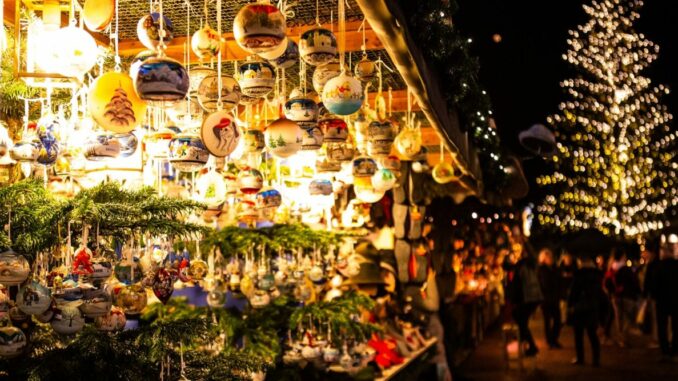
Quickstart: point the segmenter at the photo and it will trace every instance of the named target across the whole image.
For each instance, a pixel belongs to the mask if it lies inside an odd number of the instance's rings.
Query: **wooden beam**
[[[391,93],[392,98],[392,102],[391,107],[393,112],[403,112],[407,111],[407,90],[392,90]],[[368,94],[368,101],[370,106],[374,107],[374,101],[378,94],[377,92],[372,92]],[[420,111],[421,108],[414,98],[413,98],[412,111]],[[388,101],[389,95],[387,89],[382,89],[382,95],[386,101],[388,107]]]
[[[12,26],[14,25],[15,7],[15,1],[13,0],[4,0],[3,3],[3,22],[5,25]]]
[[[190,38],[184,36],[180,37],[175,37],[168,45],[166,51],[167,56],[183,62],[185,49],[190,50],[190,63],[197,63],[201,60],[194,54],[190,48]],[[245,60],[249,54],[237,45],[231,32],[222,34],[224,41],[222,44],[222,61]],[[362,22],[352,21],[346,23],[346,47],[347,51],[358,51],[362,50],[363,32],[358,30]],[[147,48],[137,40],[126,39],[119,42],[119,52],[121,56],[134,56]],[[378,50],[383,49],[383,45],[374,32],[366,23],[365,38],[365,46],[366,50]],[[310,24],[305,26],[298,26],[288,27],[287,36],[298,42],[300,34],[312,27]],[[330,29],[331,24],[324,24],[323,27]]]

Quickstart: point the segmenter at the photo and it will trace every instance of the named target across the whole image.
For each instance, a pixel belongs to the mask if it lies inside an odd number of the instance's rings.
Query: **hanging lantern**
[[[153,57],[144,61],[139,68],[135,83],[137,93],[142,100],[150,101],[167,102],[177,101],[183,99],[186,95],[189,89],[189,79],[187,71],[178,61],[165,57]]]
[[[291,39],[287,39],[287,46],[282,54],[274,58],[269,59],[267,61],[277,68],[286,69],[290,68],[299,61],[299,51],[297,43]]]
[[[218,75],[214,74],[204,78],[197,89],[198,100],[202,108],[208,112],[217,112],[219,96],[219,84]],[[229,111],[236,107],[240,100],[241,92],[238,82],[233,78],[229,76],[222,76],[221,91],[222,110]]]
[[[50,307],[51,301],[51,291],[38,282],[34,281],[30,281],[20,287],[16,300],[19,309],[26,314],[31,315],[38,315],[43,313]]]
[[[18,356],[21,354],[28,344],[27,338],[21,329],[10,325],[0,327],[0,358],[5,359],[10,359]]]
[[[258,61],[255,57],[251,57],[239,66],[239,82],[242,94],[255,98],[260,98],[265,96],[272,91],[275,85],[275,71],[272,65],[264,61]]]
[[[173,25],[171,21],[167,16],[163,15],[163,25],[161,30],[160,19],[160,13],[155,12],[144,16],[140,19],[137,25],[137,35],[140,42],[149,49],[154,50],[157,48],[160,42],[161,34],[163,32],[162,40],[164,44],[168,44],[173,38]]]
[[[98,48],[95,40],[89,33],[78,27],[71,25],[55,31],[51,37],[53,41],[58,42],[58,46],[52,49],[54,55],[52,64],[56,65],[56,69],[57,73],[70,77],[81,78],[95,66],[98,56]]]
[[[87,160],[94,161],[100,161],[115,158],[119,156],[121,151],[121,145],[119,140],[114,136],[106,133],[103,133],[92,136],[90,140],[86,142],[84,155]]]
[[[364,99],[361,82],[343,72],[338,76],[331,79],[325,84],[322,94],[323,103],[330,113],[340,115],[349,115],[358,111],[361,107]]]
[[[305,129],[303,130],[302,145],[302,150],[307,151],[316,150],[320,149],[322,145],[324,140],[324,136],[322,130],[317,126],[313,126],[315,127]]]
[[[328,29],[317,27],[308,30],[301,35],[299,42],[299,49],[301,57],[306,63],[314,66],[326,64],[336,58],[337,52],[337,43],[335,35]]]
[[[245,152],[250,153],[258,153],[262,151],[265,147],[265,141],[264,134],[262,131],[254,129],[249,129],[244,132],[245,146]]]
[[[204,121],[201,128],[201,138],[207,150],[213,155],[217,157],[225,157],[231,154],[235,149],[240,141],[241,135],[240,131],[235,122],[228,111],[222,110],[213,113],[207,116]]]
[[[312,80],[313,88],[318,94],[322,94],[325,86],[329,80],[333,79],[341,74],[341,70],[340,65],[338,61],[335,60],[324,65],[317,66],[313,73]]]
[[[397,180],[395,174],[390,170],[385,168],[381,168],[373,175],[371,179],[372,185],[376,191],[380,192],[381,191],[385,192],[391,189],[395,186]]]
[[[182,133],[173,138],[169,145],[169,161],[172,166],[179,171],[186,172],[194,172],[201,169],[207,162],[209,158],[209,153],[200,137],[195,134],[187,133]]]
[[[97,32],[102,32],[106,29],[113,19],[115,15],[115,0],[86,0],[83,6],[82,16],[85,24],[89,30]]]
[[[354,72],[356,78],[363,82],[368,82],[376,78],[377,74],[376,65],[374,61],[370,60],[365,53],[362,58],[355,66]]]
[[[269,189],[264,189],[258,192],[256,197],[257,203],[257,208],[261,209],[270,208],[275,208],[279,207],[282,203],[282,197],[279,191],[273,188],[267,188]]]
[[[377,164],[375,160],[369,157],[359,157],[353,160],[352,173],[354,177],[372,177],[377,171]]]
[[[418,128],[406,127],[396,136],[394,141],[394,145],[396,149],[400,154],[406,158],[411,159],[415,158],[421,150],[422,144],[422,139],[421,132]]]
[[[238,13],[233,22],[234,37],[239,46],[250,53],[264,53],[275,49],[284,42],[286,33],[286,21],[284,16],[277,7],[266,2],[259,2],[245,5]]]
[[[292,98],[287,101],[284,106],[284,113],[286,118],[298,124],[298,126],[304,129],[309,129],[317,126],[318,110],[318,106],[312,99],[306,98]]]
[[[194,33],[191,39],[191,47],[196,56],[202,59],[210,59],[218,55],[220,48],[220,37],[217,32],[208,25],[210,24],[204,24],[206,25]]]
[[[126,73],[108,72],[102,75],[95,80],[91,87],[89,95],[89,111],[96,123],[105,129],[117,133],[128,133],[135,129],[143,120],[146,110],[146,104],[140,99],[135,90],[132,79]]]
[[[344,120],[335,116],[330,115],[330,116],[324,118],[319,121],[318,125],[324,133],[324,142],[345,142],[348,137],[348,126]]]
[[[153,50],[144,50],[137,54],[133,59],[130,65],[129,75],[133,82],[136,89],[136,79],[138,74],[139,68],[143,62],[150,58],[157,57],[158,55],[157,51]]]
[[[295,123],[285,118],[280,118],[269,125],[264,132],[266,145],[270,153],[279,158],[286,158],[296,153],[301,149],[303,137],[301,128]]]
[[[239,189],[242,193],[247,194],[254,194],[258,192],[263,186],[263,176],[260,171],[252,168],[248,168],[240,172],[238,176],[238,183]]]

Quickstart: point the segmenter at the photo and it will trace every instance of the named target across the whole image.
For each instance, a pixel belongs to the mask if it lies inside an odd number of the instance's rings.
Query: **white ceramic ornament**
[[[59,307],[59,308],[51,322],[51,325],[54,331],[63,335],[70,335],[79,332],[84,328],[85,321],[79,309],[73,306],[67,305]]]
[[[295,123],[285,118],[280,118],[269,125],[264,132],[266,146],[271,154],[280,158],[286,158],[298,152],[302,147],[303,137],[301,128]]]
[[[216,56],[220,49],[220,38],[217,32],[211,28],[209,24],[205,24],[203,27],[194,33],[191,39],[191,47],[194,53],[201,59],[210,59]]]
[[[362,90],[362,86],[359,80],[343,72],[338,76],[331,79],[326,83],[323,89],[322,96],[323,103],[329,112],[338,115],[350,115],[356,112],[361,108],[364,98],[364,94]]]
[[[212,113],[207,116],[203,122],[201,129],[201,138],[205,147],[213,156],[220,157],[225,157],[231,154],[237,147],[242,134],[231,115],[231,113],[225,110],[221,110]]]

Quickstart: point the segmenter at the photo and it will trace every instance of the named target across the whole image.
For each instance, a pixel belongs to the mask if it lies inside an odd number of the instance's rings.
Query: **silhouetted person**
[[[652,272],[647,275],[646,285],[651,297],[656,301],[657,329],[658,337],[663,359],[667,360],[672,356],[678,355],[678,261],[674,256],[672,252],[665,247],[660,250],[660,259],[657,263]],[[668,331],[669,318],[671,322],[673,337],[669,343]]]
[[[589,338],[593,354],[592,361],[594,366],[599,366],[600,360],[600,344],[597,332],[603,313],[603,306],[602,302],[606,297],[602,288],[603,273],[597,269],[592,258],[588,257],[584,257],[581,261],[581,268],[575,272],[572,283],[571,290],[568,300],[568,322],[573,326],[575,335],[576,359],[572,362],[575,364],[584,364],[584,332]]]
[[[541,307],[544,320],[545,335],[548,346],[552,349],[557,348],[562,348],[558,340],[561,328],[561,316],[559,304],[560,300],[560,276],[558,268],[555,265],[552,250],[545,248],[540,251],[538,272],[541,289],[543,296],[543,301]]]
[[[543,301],[543,297],[539,283],[536,259],[530,256],[525,256],[517,262],[513,273],[513,277],[509,286],[510,292],[510,299],[514,306],[512,313],[518,327],[522,342],[527,342],[528,348],[525,352],[525,356],[534,356],[539,352],[529,327],[529,319],[539,305]]]

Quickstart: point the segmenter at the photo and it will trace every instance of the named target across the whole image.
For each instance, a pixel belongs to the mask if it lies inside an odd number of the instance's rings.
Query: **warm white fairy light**
[[[677,131],[671,127],[672,116],[659,99],[670,91],[663,85],[653,86],[650,79],[642,76],[641,72],[657,58],[659,47],[633,30],[633,22],[638,19],[642,1],[607,0],[594,2],[589,6],[584,6],[585,11],[592,19],[569,33],[568,50],[563,58],[583,71],[580,77],[563,81],[561,85],[569,95],[568,100],[559,105],[560,112],[547,119],[553,125],[559,140],[559,155],[554,157],[555,173],[536,179],[539,185],[555,188],[555,193],[546,197],[543,204],[537,209],[540,224],[557,226],[563,231],[594,227],[610,233],[636,236],[665,227],[669,208],[678,204]]]

